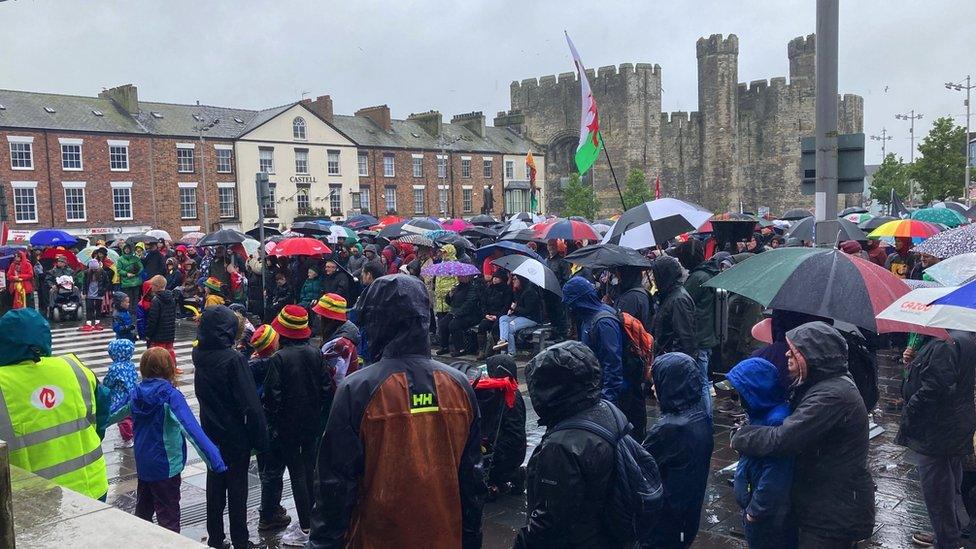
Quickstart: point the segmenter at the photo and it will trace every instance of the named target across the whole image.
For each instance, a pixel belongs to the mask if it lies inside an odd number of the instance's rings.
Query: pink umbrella
[[[458,232],[474,226],[472,224],[460,218],[456,218],[454,219],[449,219],[441,223],[441,226],[446,230]]]

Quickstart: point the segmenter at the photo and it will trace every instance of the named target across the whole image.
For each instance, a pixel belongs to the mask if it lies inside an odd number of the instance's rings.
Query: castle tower
[[[702,172],[699,196],[695,197],[700,203],[716,212],[738,209],[740,190],[738,182],[737,157],[738,118],[737,107],[737,70],[738,38],[734,33],[723,39],[722,35],[716,34],[697,40],[698,80],[698,96],[701,130],[701,162]]]

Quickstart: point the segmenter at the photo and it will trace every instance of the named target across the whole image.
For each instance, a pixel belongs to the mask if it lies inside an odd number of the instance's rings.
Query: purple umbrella
[[[422,269],[421,274],[425,276],[471,276],[480,274],[480,270],[475,266],[470,264],[457,261],[446,261],[434,264]]]

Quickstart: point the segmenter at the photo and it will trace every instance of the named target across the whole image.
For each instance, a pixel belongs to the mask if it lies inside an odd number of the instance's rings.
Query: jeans
[[[963,456],[931,456],[919,454],[917,468],[923,497],[935,535],[935,547],[939,549],[960,547],[962,543],[960,529],[968,523],[961,494]]]
[[[310,516],[314,491],[313,485],[315,476],[316,455],[317,449],[314,438],[302,442],[277,440],[272,451],[262,455],[259,462],[261,483],[261,516],[267,520],[272,519],[279,510],[283,488],[283,476],[285,468],[288,469],[300,527],[306,529],[310,528]]]
[[[159,526],[180,533],[180,497],[181,475],[177,474],[169,479],[157,481],[148,481],[138,480],[137,489],[137,500],[134,515],[152,523],[154,512]]]
[[[227,471],[223,473],[217,473],[208,469],[206,481],[206,519],[209,547],[222,548],[225,537],[223,517],[226,507],[228,511],[231,538],[234,549],[244,549],[248,546],[247,508],[249,456],[245,456],[232,461],[225,459]]]
[[[516,352],[515,335],[518,331],[538,325],[536,321],[523,317],[503,315],[499,319],[499,339],[507,341],[508,347],[508,353],[514,355]]]
[[[703,400],[706,412],[709,417],[712,417],[711,382],[710,384],[708,367],[712,351],[711,349],[699,349],[697,354],[696,361],[702,376],[703,390]]]

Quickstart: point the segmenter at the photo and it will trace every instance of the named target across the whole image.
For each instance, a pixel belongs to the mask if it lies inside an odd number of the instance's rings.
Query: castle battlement
[[[660,64],[642,63],[622,63],[618,65],[601,66],[597,70],[591,69],[585,69],[592,86],[601,79],[633,75],[640,73],[648,73],[659,76],[661,71]],[[523,88],[542,88],[563,85],[575,85],[579,82],[576,72],[564,72],[557,75],[548,75],[537,78],[531,78],[511,82],[511,90],[517,90]]]
[[[706,38],[699,38],[696,44],[697,56],[699,58],[709,55],[720,54],[738,54],[738,38],[734,33],[723,39],[722,34],[714,34]]]
[[[793,38],[788,44],[788,58],[794,58],[803,55],[815,55],[815,34],[808,34],[810,35]]]

